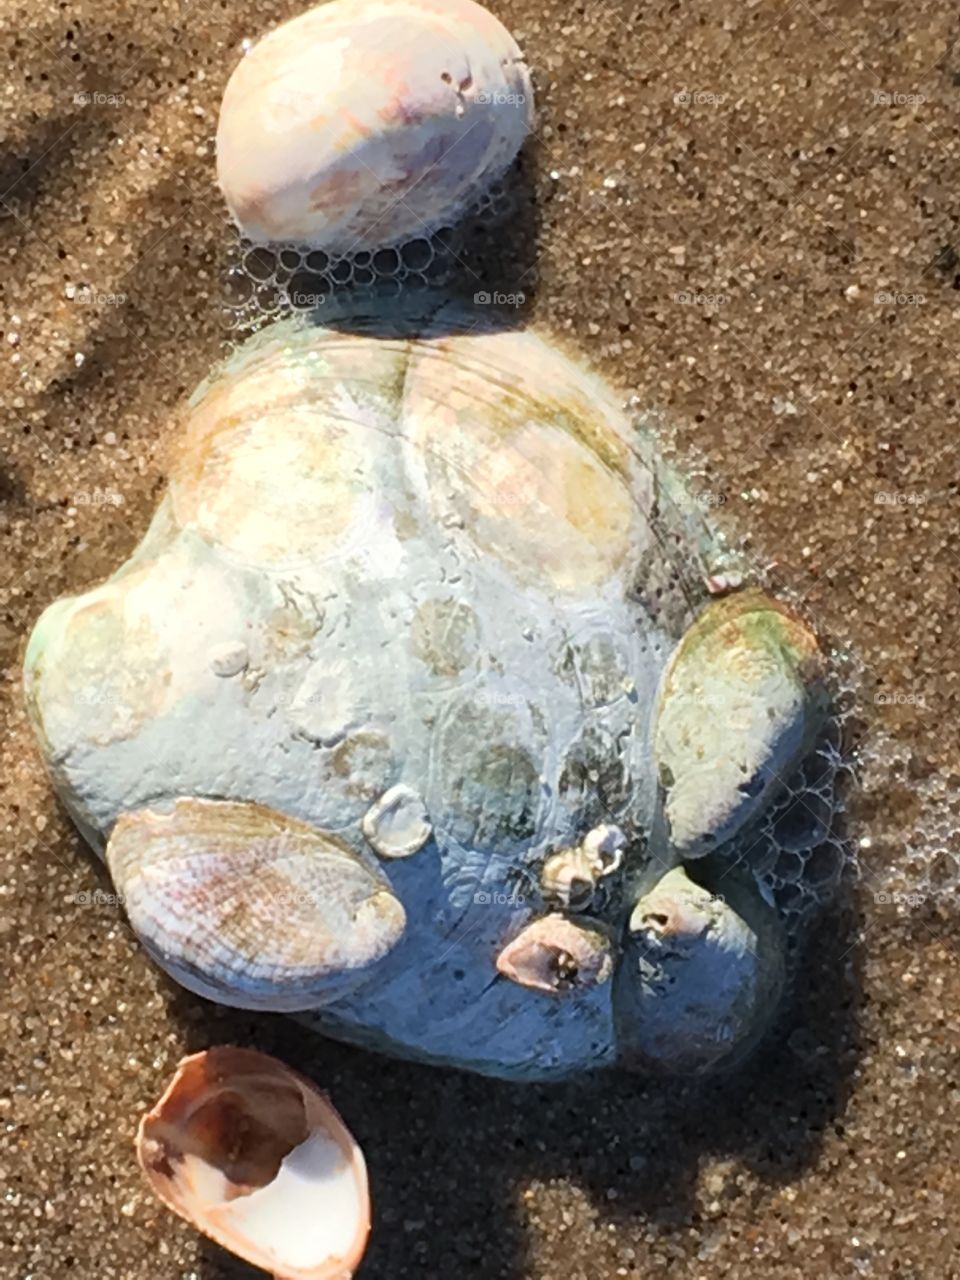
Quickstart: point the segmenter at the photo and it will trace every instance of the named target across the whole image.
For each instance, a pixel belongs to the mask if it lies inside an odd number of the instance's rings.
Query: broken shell
[[[597,874],[602,877],[613,873],[620,867],[627,838],[619,827],[611,824],[603,824],[590,831],[584,839],[582,847],[597,870]]]
[[[222,102],[217,137],[217,177],[230,211],[244,234],[259,242],[294,242],[338,253],[367,249],[426,234],[454,220],[508,168],[526,137],[532,117],[532,88],[518,45],[498,19],[471,0],[335,0],[286,22],[256,44],[231,75]]]
[[[276,1059],[257,1051],[224,1046],[184,1058],[159,1103],[141,1119],[136,1141],[137,1156],[149,1186],[165,1205],[230,1252],[284,1280],[345,1280],[361,1262],[370,1229],[370,1205],[366,1167],[361,1149],[325,1096],[310,1082]]]
[[[708,592],[712,595],[725,595],[738,590],[743,586],[743,575],[737,572],[719,572],[705,576],[704,583]]]
[[[496,963],[500,974],[519,984],[554,996],[598,985],[609,980],[613,971],[612,947],[609,937],[599,929],[576,923],[558,914],[552,914],[531,923],[499,953]]]
[[[545,861],[541,876],[541,888],[546,899],[562,907],[576,911],[584,910],[592,902],[596,881],[595,869],[589,855],[580,847],[559,850]]]
[[[744,1057],[762,1036],[779,1001],[784,979],[784,943],[779,921],[755,889],[740,884],[731,873],[722,880],[723,896],[716,895],[690,880],[683,868],[674,868],[635,906],[630,918],[623,960],[618,970],[614,993],[618,1046],[626,1065],[672,1074],[701,1074]]]

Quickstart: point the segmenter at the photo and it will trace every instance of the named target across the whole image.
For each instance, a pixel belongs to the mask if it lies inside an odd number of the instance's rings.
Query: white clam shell
[[[362,1259],[370,1228],[370,1201],[365,1163],[361,1149],[325,1096],[309,1081],[267,1054],[228,1046],[214,1048],[183,1059],[160,1102],[141,1120],[136,1141],[137,1157],[150,1188],[166,1206],[232,1253],[284,1280],[346,1280]]]
[[[457,217],[510,165],[527,135],[532,115],[532,88],[518,45],[498,19],[471,0],[333,0],[283,24],[258,43],[232,73],[224,94],[217,133],[217,177],[232,216],[246,235],[258,242],[292,242],[341,253],[371,248],[426,234]]]

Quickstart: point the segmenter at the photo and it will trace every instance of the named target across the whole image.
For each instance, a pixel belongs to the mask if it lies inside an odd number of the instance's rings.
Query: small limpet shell
[[[361,826],[365,839],[380,856],[386,858],[404,858],[418,852],[430,837],[432,828],[422,797],[411,788],[404,785],[396,785],[384,793],[364,815]]]
[[[532,91],[528,72],[514,38],[492,14],[471,0],[333,0],[284,23],[255,45],[231,75],[223,97],[217,135],[217,178],[231,213],[243,233],[256,242],[295,243],[343,254],[425,235],[455,220],[504,172],[521,148],[532,119]]]
[[[497,970],[501,975],[522,986],[551,995],[562,995],[568,992],[575,992],[607,982],[613,974],[613,951],[608,934],[590,922],[578,923],[555,912],[533,921],[499,952],[496,961]]]
[[[275,1280],[346,1280],[360,1263],[370,1230],[370,1200],[363,1152],[325,1096],[312,1083],[277,1060],[258,1051],[224,1046],[184,1058],[159,1103],[141,1119],[136,1140],[137,1157],[150,1188],[166,1206],[230,1252],[275,1275]]]
[[[774,911],[761,898],[755,886],[740,883],[735,873],[724,875],[719,884],[722,896],[692,881],[681,866],[670,870],[633,908],[614,985],[614,1003],[618,1042],[624,1064],[658,1073],[701,1075],[741,1060],[762,1037],[778,1005],[783,988],[785,960],[783,932]]]

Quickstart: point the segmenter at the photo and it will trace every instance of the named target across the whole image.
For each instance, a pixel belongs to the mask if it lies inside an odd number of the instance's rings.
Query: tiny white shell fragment
[[[724,572],[707,575],[704,579],[704,583],[710,595],[724,595],[740,589],[743,585],[744,580],[742,574],[735,572]]]
[[[581,911],[590,906],[598,880],[615,873],[622,863],[626,838],[619,826],[603,824],[588,832],[578,847],[560,849],[546,860],[541,873],[541,888],[546,898],[567,909]]]
[[[166,1206],[235,1255],[274,1274],[277,1280],[346,1280],[362,1259],[370,1229],[370,1201],[365,1163],[361,1149],[325,1096],[309,1081],[278,1060],[258,1051],[222,1046],[184,1058],[159,1103],[141,1119],[136,1141],[138,1160],[151,1189]]]
[[[532,87],[518,46],[497,18],[472,0],[332,0],[282,24],[254,46],[235,69],[225,89],[217,135],[217,176],[231,214],[245,235],[258,242],[293,242],[342,254],[423,236],[455,219],[506,170],[526,137],[532,117]]]
[[[385,792],[365,814],[361,824],[364,837],[377,853],[386,858],[403,858],[416,853],[430,837],[432,828],[422,797],[415,790],[403,785],[396,785]]]
[[[242,672],[247,667],[249,660],[249,655],[246,645],[241,642],[227,642],[214,648],[210,655],[210,665],[214,674],[223,678],[229,678]]]
[[[598,875],[603,876],[611,874],[617,870],[621,864],[626,840],[624,833],[617,825],[603,824],[589,831],[583,842],[583,848],[588,857],[595,863]]]

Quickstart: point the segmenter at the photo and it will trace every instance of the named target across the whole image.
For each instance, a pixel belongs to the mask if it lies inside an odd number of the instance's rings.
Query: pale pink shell
[[[455,219],[511,164],[528,132],[532,115],[532,91],[528,72],[514,38],[491,13],[470,0],[333,0],[285,23],[256,44],[231,75],[224,94],[217,136],[217,177],[230,210],[242,231],[254,241],[298,243],[341,254],[419,237]]]

